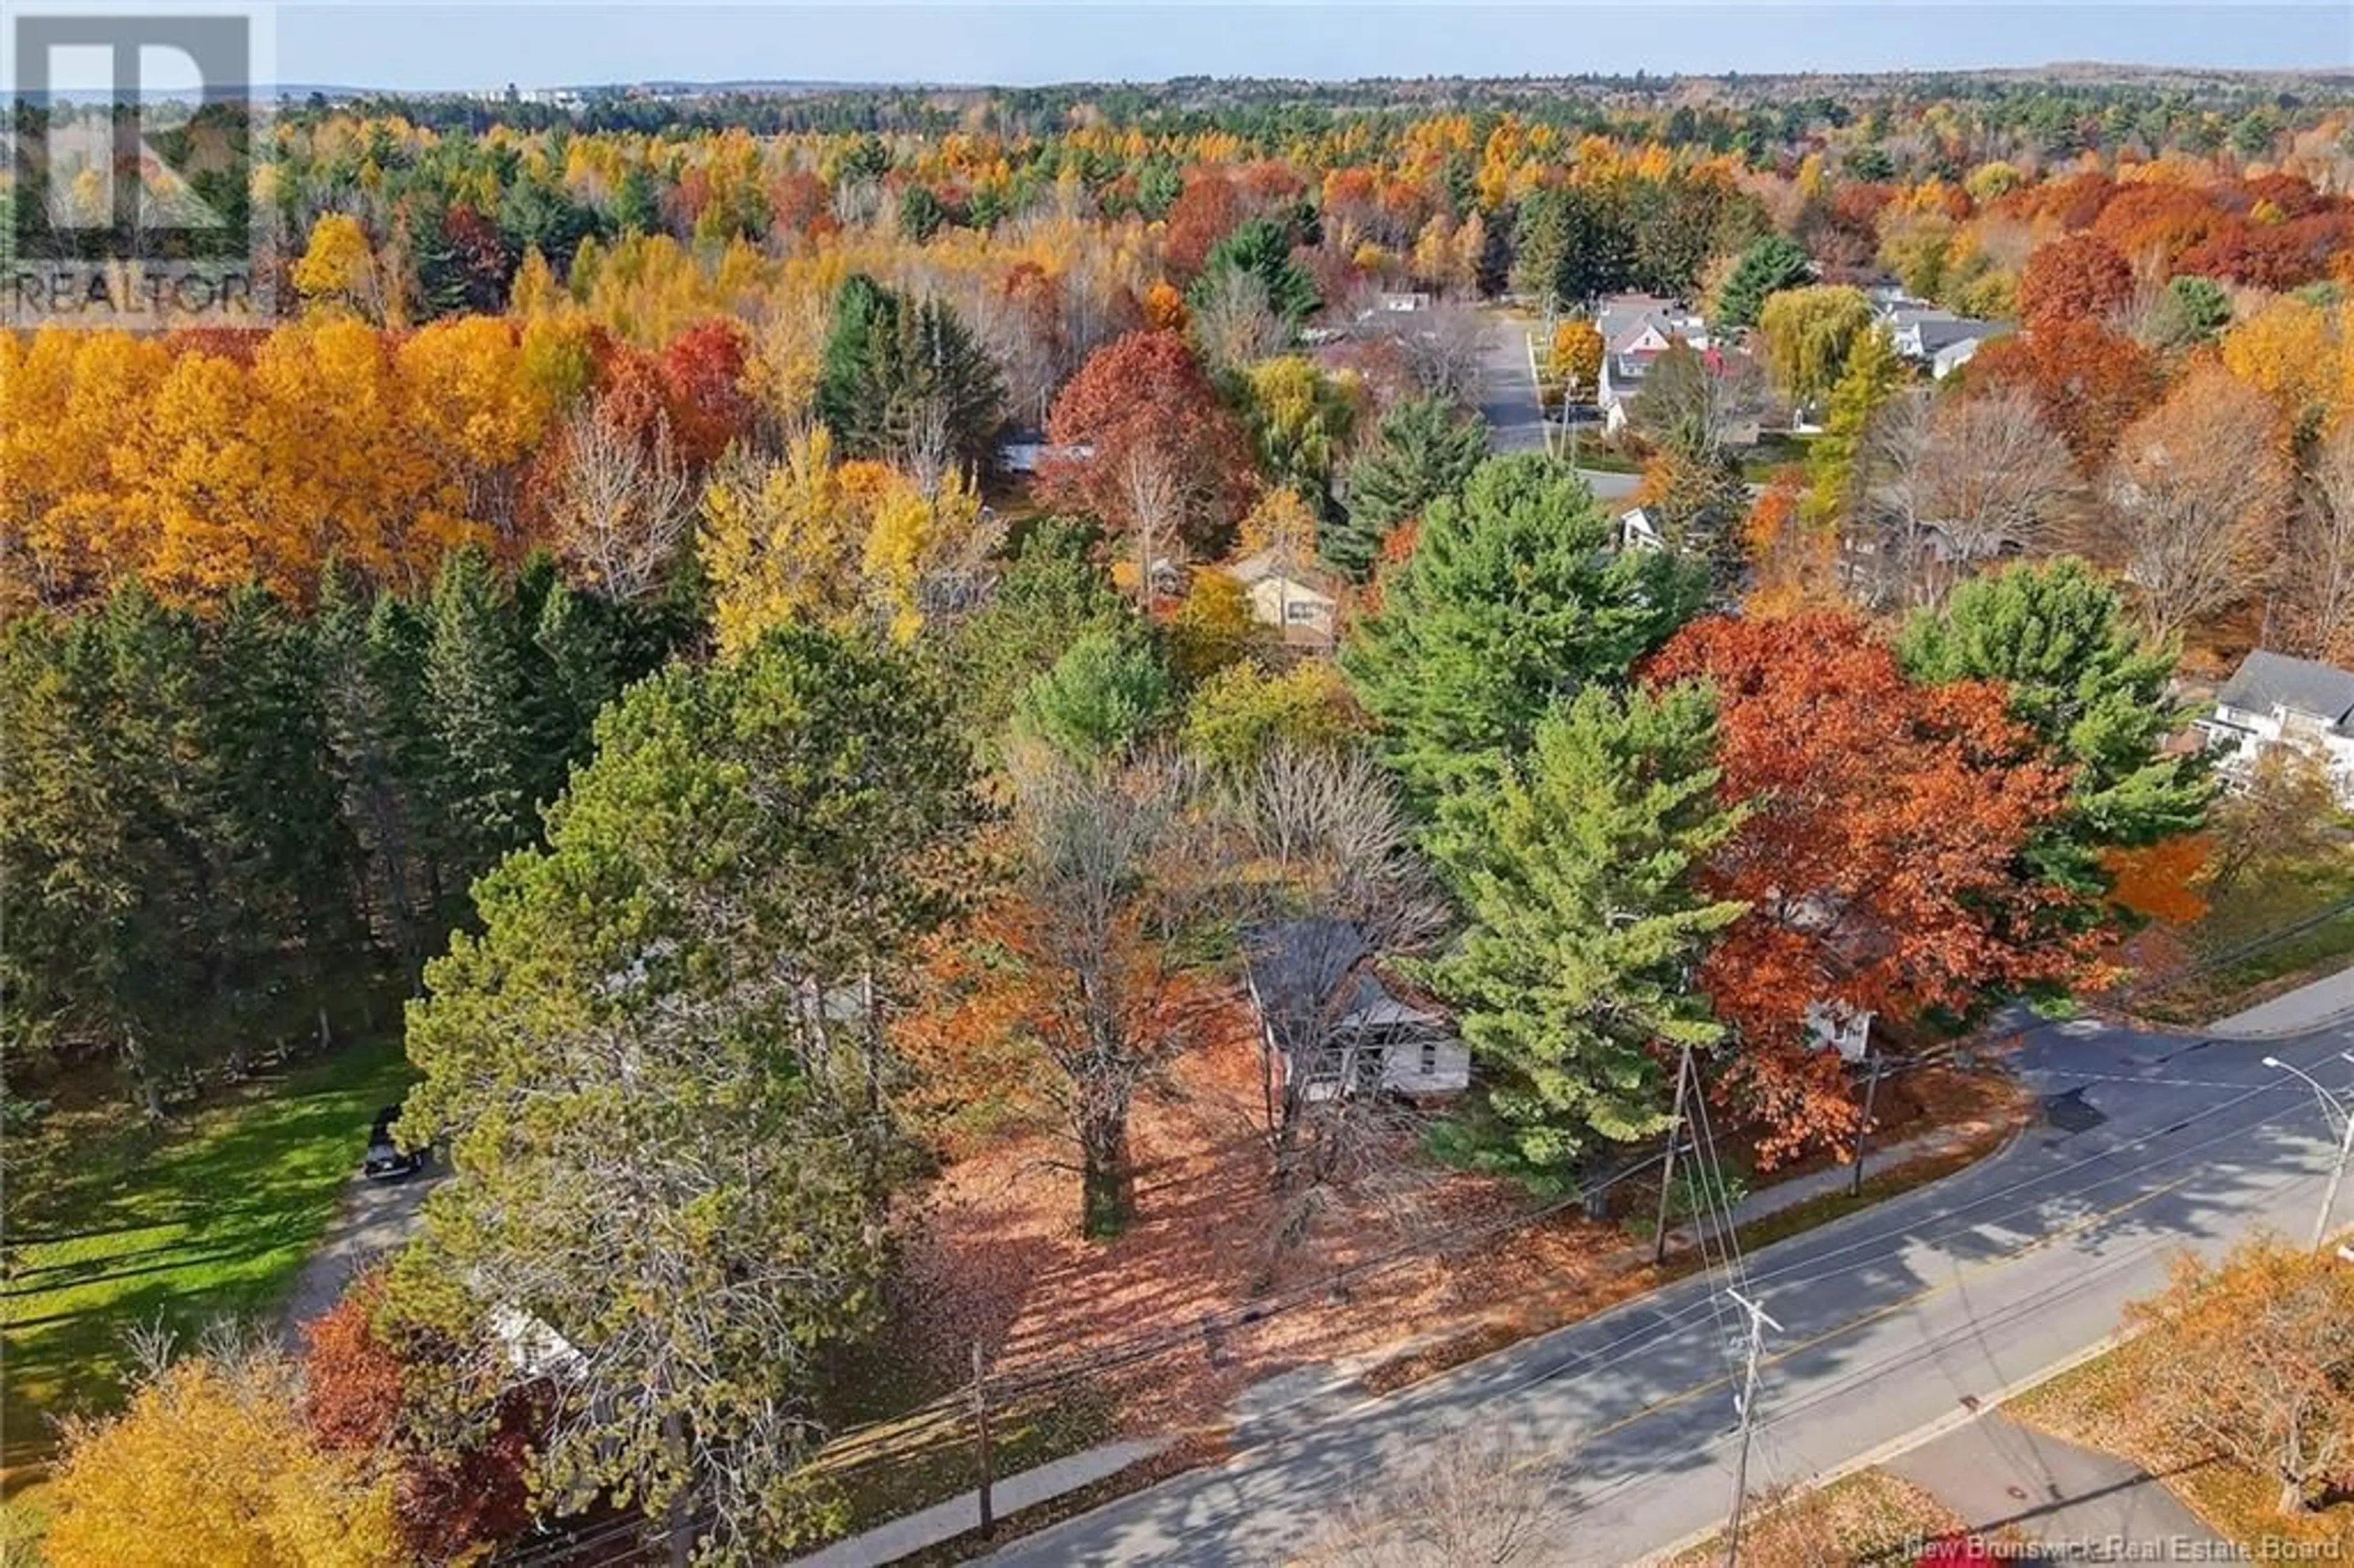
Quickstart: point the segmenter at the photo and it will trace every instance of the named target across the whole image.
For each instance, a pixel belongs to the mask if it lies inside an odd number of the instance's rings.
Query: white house
[[[1249,995],[1261,1024],[1263,1052],[1287,1107],[1369,1091],[1423,1097],[1459,1092],[1469,1085],[1469,1053],[1443,1012],[1393,988],[1355,924],[1328,917],[1281,921],[1257,929],[1245,947]]]
[[[1972,357],[1982,343],[2012,331],[2011,323],[1966,316],[1909,298],[1898,296],[1881,300],[1881,319],[1897,353],[1911,364],[1927,369],[1935,379],[1943,380]]]
[[[1277,628],[1287,645],[1330,649],[1334,640],[1339,602],[1331,579],[1321,572],[1288,558],[1283,552],[1268,548],[1230,565],[1225,569],[1244,587],[1257,621]]]
[[[1652,362],[1679,340],[1703,352],[1711,346],[1704,318],[1670,299],[1645,295],[1607,296],[1596,303],[1594,323],[1604,344],[1595,401],[1603,412],[1606,429],[1614,436],[1626,427],[1628,409]]]
[[[2316,758],[2327,770],[2339,802],[2354,808],[2354,673],[2322,662],[2259,650],[2250,653],[2216,698],[2212,713],[2199,722],[2226,779],[2243,779],[2264,752],[2278,747],[2295,747]]]

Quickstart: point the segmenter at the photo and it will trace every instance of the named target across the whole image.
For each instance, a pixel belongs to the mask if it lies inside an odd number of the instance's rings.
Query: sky
[[[467,90],[653,81],[778,80],[1025,85],[1068,81],[1159,80],[1183,75],[1311,78],[1768,73],[1953,69],[2079,61],[2235,69],[2354,69],[2354,0],[1713,0],[1706,5],[1640,0],[1231,0],[1225,4],[997,4],[981,0],[821,5],[795,0],[737,0],[725,4],[590,4],[560,0],[5,0],[10,12],[94,15],[250,10],[269,16],[257,78],[278,85]],[[84,85],[61,65],[59,86]]]
[[[504,5],[288,0],[275,13],[276,81],[405,89],[475,89],[653,80],[778,79],[1032,84],[1076,80],[1159,80],[1183,74],[1307,77],[1769,72],[1959,69],[2085,60],[2218,68],[2354,68],[2354,2],[2134,4],[1876,3],[1566,4],[899,5],[741,4],[594,5],[555,0]]]

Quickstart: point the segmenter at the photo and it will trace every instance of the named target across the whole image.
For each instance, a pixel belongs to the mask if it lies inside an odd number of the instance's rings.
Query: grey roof
[[[2340,727],[2354,728],[2354,673],[2316,661],[2259,650],[2250,653],[2217,697],[2218,704],[2253,712],[2269,712],[2276,707],[2322,719]]]
[[[1433,1015],[1393,994],[1374,971],[1373,951],[1353,922],[1320,916],[1274,922],[1255,928],[1245,942],[1250,984],[1257,1004],[1276,1042],[1288,1054],[1320,1043],[1337,1026],[1384,1028],[1438,1022]]]

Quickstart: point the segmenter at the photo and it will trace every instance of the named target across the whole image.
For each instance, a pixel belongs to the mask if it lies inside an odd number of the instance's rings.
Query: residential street
[[[2336,1086],[2354,1080],[2338,1053],[2354,1047],[2354,1024],[2342,1021],[2308,1038],[2261,1045],[2180,1036],[2145,1036],[2093,1022],[2036,1027],[2017,1063],[2050,1113],[2008,1150],[1954,1178],[1775,1246],[1747,1261],[1747,1290],[1785,1330],[1769,1339],[1752,1486],[1796,1482],[1868,1454],[2009,1389],[2110,1334],[2123,1303],[2157,1288],[2178,1245],[2212,1254],[2261,1224],[2299,1236],[2310,1224],[2327,1156],[2322,1112],[2308,1087],[2260,1064],[2267,1049]],[[1370,1401],[1325,1425],[1113,1504],[1013,1546],[991,1560],[1011,1563],[1275,1563],[1309,1542],[1359,1477],[1385,1458],[1404,1464],[1436,1437],[1468,1424],[1514,1433],[1534,1448],[1577,1453],[1576,1515],[1559,1563],[1629,1563],[1716,1525],[1730,1505],[1738,1327],[1721,1294],[1723,1276],[1692,1279],[1542,1339],[1511,1348],[1390,1399]]]
[[[1482,361],[1479,399],[1479,411],[1490,428],[1490,449],[1499,454],[1545,450],[1544,425],[1531,372],[1523,324],[1494,309],[1482,313],[1490,327],[1490,344]],[[1611,502],[1631,495],[1640,483],[1640,475],[1583,469],[1579,471],[1598,500]]]

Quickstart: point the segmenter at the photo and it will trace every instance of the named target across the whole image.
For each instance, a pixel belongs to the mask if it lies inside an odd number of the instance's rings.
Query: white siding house
[[[2354,808],[2354,673],[2321,662],[2260,650],[2251,653],[2218,695],[2211,714],[2199,722],[2211,749],[2218,754],[2218,768],[2227,779],[2243,779],[2260,757],[2274,747],[2293,747],[2312,756],[2326,768],[2339,802]]]
[[[1458,1093],[1469,1083],[1469,1054],[1448,1019],[1434,1007],[1401,994],[1380,974],[1378,960],[1353,923],[1329,918],[1280,921],[1257,929],[1246,946],[1249,996],[1260,1022],[1263,1052],[1286,1104],[1310,1103],[1361,1093],[1384,1092],[1415,1097]]]
[[[1225,569],[1245,588],[1256,620],[1277,629],[1286,645],[1329,649],[1335,639],[1339,601],[1330,579],[1319,570],[1283,558],[1278,552],[1267,549],[1235,562]]]

